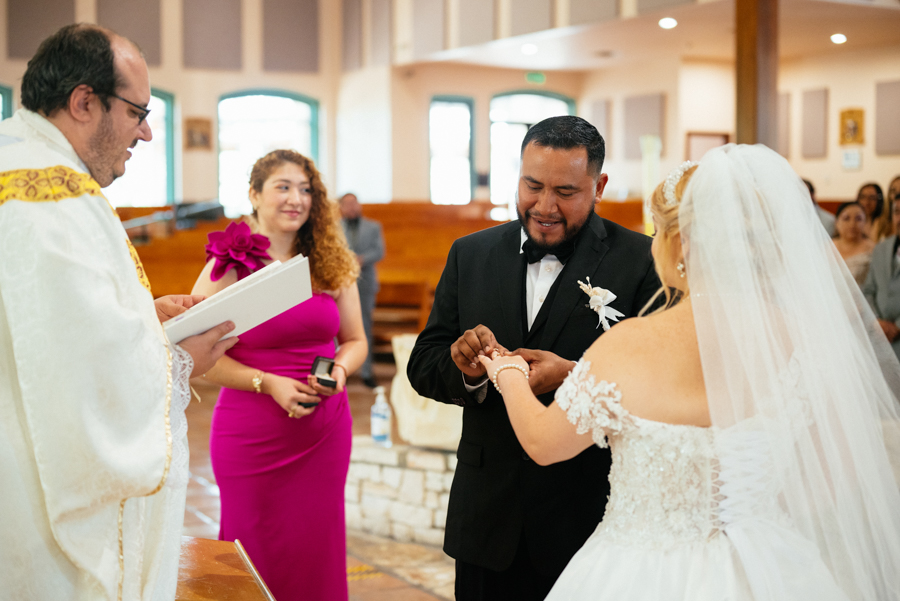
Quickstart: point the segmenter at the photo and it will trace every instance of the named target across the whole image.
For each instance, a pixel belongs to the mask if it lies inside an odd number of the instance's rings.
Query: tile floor
[[[454,601],[454,561],[437,548],[409,543],[401,543],[360,532],[349,531],[348,536],[347,572],[350,601]],[[199,381],[194,386],[202,401],[193,400],[187,410],[189,427],[190,471],[185,514],[184,534],[188,536],[216,539],[218,532],[220,514],[219,493],[210,463],[208,446],[210,421],[218,387]],[[368,434],[370,426],[370,408],[374,401],[374,393],[362,384],[358,377],[352,377],[348,385],[354,434]],[[375,369],[378,382],[389,390],[396,369],[389,363],[376,363]],[[395,424],[394,441],[399,440]]]

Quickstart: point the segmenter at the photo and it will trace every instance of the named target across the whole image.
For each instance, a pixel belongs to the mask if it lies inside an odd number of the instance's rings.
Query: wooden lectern
[[[230,542],[183,536],[182,540],[176,596],[176,601],[275,601],[240,542]]]

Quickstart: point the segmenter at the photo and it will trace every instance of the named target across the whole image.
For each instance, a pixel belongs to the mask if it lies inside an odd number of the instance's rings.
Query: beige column
[[[778,0],[736,0],[736,78],[737,84],[736,135],[738,143],[763,143],[773,149],[777,147],[777,105],[778,37]]]

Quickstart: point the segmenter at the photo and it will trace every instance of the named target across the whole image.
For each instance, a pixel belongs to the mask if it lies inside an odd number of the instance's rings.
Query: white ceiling
[[[531,70],[592,70],[651,59],[663,53],[674,53],[686,58],[733,60],[735,53],[734,0],[714,0],[700,4],[688,4],[627,19],[616,19],[592,25],[561,28],[495,41],[481,45],[444,51],[433,55],[432,60],[459,62]],[[807,56],[835,54],[866,48],[900,45],[900,0],[877,0],[850,3],[818,0],[781,0],[779,10],[779,54],[783,61]],[[671,30],[664,30],[658,26],[659,19],[666,16],[676,17],[679,25]],[[849,39],[844,45],[832,44],[830,35],[842,32]],[[536,44],[538,52],[530,57],[520,51],[524,43]]]

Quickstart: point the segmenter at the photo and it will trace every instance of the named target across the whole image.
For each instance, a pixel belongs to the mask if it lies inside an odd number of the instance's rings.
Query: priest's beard
[[[555,251],[564,245],[573,241],[579,234],[589,219],[591,214],[594,210],[594,205],[590,204],[586,212],[582,217],[571,223],[559,212],[549,215],[542,215],[542,217],[559,221],[564,225],[564,234],[561,240],[551,245],[534,238],[529,230],[528,226],[529,218],[533,216],[532,210],[522,211],[518,201],[518,193],[516,193],[516,209],[519,220],[522,225],[528,239],[533,243],[535,247],[549,254],[555,255]]]
[[[114,180],[125,173],[115,173],[115,167],[126,150],[118,148],[121,144],[117,141],[114,130],[112,117],[105,111],[97,130],[89,140],[87,153],[84,161],[93,178],[104,188],[112,184]]]

